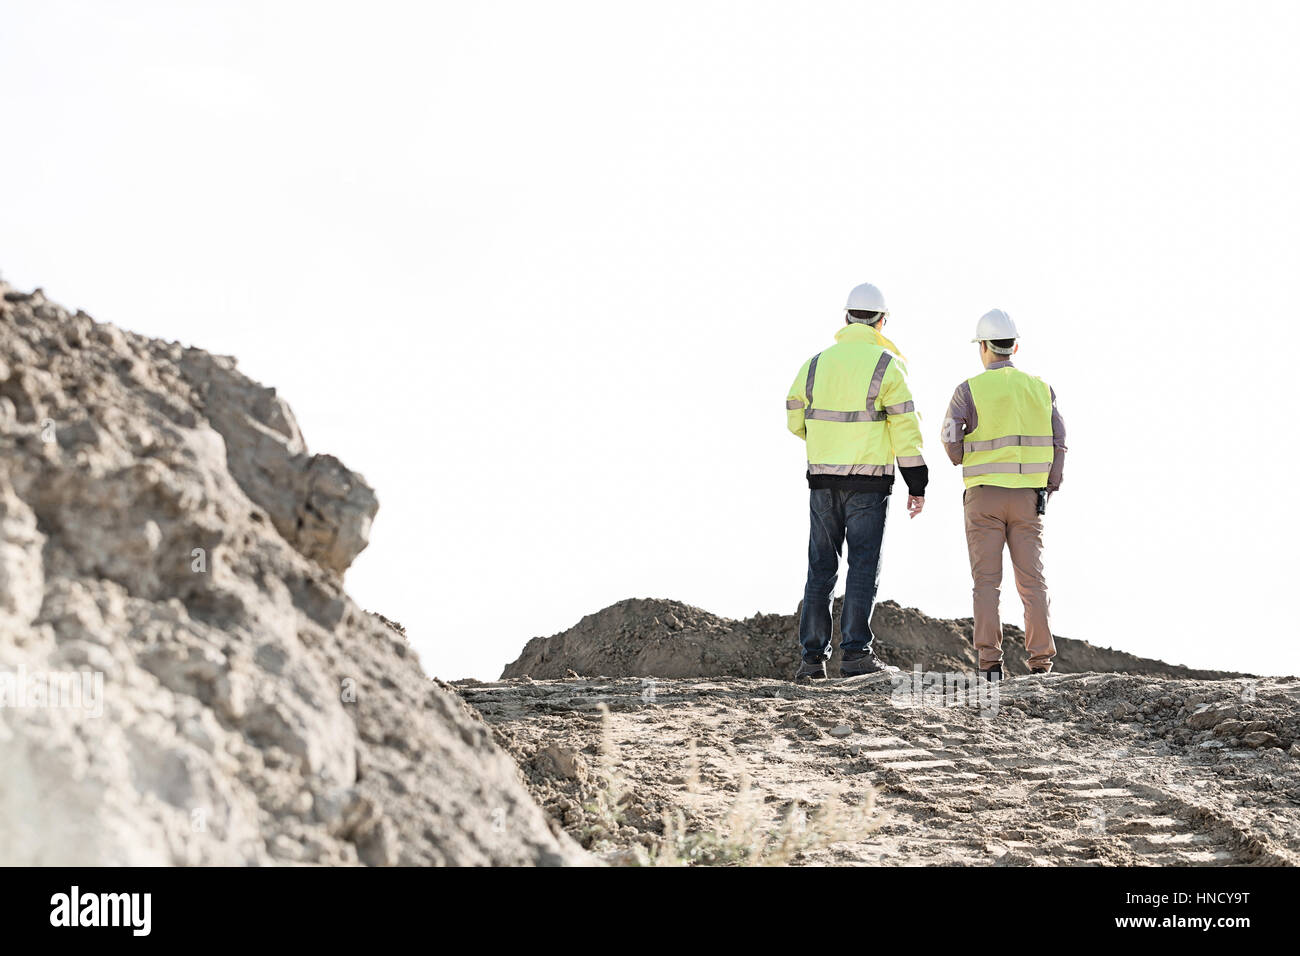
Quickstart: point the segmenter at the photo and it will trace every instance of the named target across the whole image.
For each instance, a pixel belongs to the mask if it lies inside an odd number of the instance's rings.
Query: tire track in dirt
[[[900,727],[899,747],[879,751],[876,757],[889,772],[885,781],[900,773],[898,810],[911,816],[908,832],[927,833],[926,820],[946,806],[965,818],[955,839],[929,838],[931,845],[952,847],[954,856],[965,862],[1076,864],[1231,865],[1253,862],[1254,851],[1214,817],[1160,789],[1136,782],[1130,768],[1112,763],[1103,750],[1064,755],[1057,749],[1042,753],[1041,746],[1052,734],[1052,727],[1033,727],[1036,747],[1027,746],[1021,734],[1007,734],[999,740],[981,740],[981,735],[951,722],[919,727],[942,738],[941,748],[928,749],[909,740],[910,725]]]
[[[1108,675],[1101,687],[1088,675],[1007,680],[994,713],[969,706],[915,706],[901,700],[886,676],[799,684],[759,680],[608,680],[461,682],[460,691],[483,715],[518,761],[529,785],[562,827],[614,861],[629,862],[662,838],[664,815],[680,812],[691,833],[725,831],[743,803],[759,834],[776,834],[795,814],[802,819],[832,810],[842,817],[862,811],[875,791],[874,829],[849,840],[824,839],[800,848],[788,863],[853,865],[1188,865],[1295,864],[1300,861],[1300,760],[1281,751],[1232,750],[1232,760],[1194,740],[1176,747],[1142,727],[1108,718],[1096,709],[1106,693],[1139,702],[1170,691],[1161,680]],[[617,820],[592,823],[605,765],[615,768],[622,789]],[[1284,681],[1276,704],[1294,711],[1300,688]],[[602,765],[601,736],[612,742],[611,756]]]

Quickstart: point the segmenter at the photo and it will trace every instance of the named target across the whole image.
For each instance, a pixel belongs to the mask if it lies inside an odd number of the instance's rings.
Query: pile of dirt
[[[799,615],[761,614],[742,620],[726,619],[680,602],[655,599],[627,599],[582,619],[577,625],[555,636],[530,639],[517,659],[505,667],[501,678],[559,679],[572,674],[587,676],[683,678],[708,677],[788,678],[797,662]],[[918,667],[926,671],[971,671],[977,666],[972,619],[942,620],[888,600],[877,604],[872,619],[876,653],[885,661],[909,670]],[[1056,668],[1062,672],[1096,671],[1198,679],[1215,679],[1246,676],[1236,673],[1193,669],[1057,636]],[[1028,673],[1022,630],[1004,625],[1005,670],[1010,674]],[[835,601],[833,633],[838,634],[841,600]],[[837,646],[830,666],[838,673],[839,651]]]
[[[566,836],[555,833],[478,716],[448,686],[428,680],[402,634],[354,604],[342,588],[342,574],[365,545],[378,502],[362,478],[328,455],[311,455],[284,399],[239,374],[232,359],[134,335],[0,283],[0,781],[0,864],[100,865],[318,863],[503,864],[583,862],[589,858]]]
[[[1012,677],[998,686],[995,697],[975,698],[970,685],[945,686],[905,673],[795,684],[787,680],[614,678],[456,684],[517,759],[536,798],[575,839],[610,863],[924,865],[1094,865],[1203,866],[1300,863],[1300,682],[1293,678],[1206,681],[1096,673]]]

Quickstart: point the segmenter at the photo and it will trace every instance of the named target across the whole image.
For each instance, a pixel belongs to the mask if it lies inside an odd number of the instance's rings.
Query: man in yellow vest
[[[922,437],[901,353],[882,333],[888,314],[882,294],[874,285],[864,284],[852,289],[846,308],[846,325],[836,335],[837,343],[804,363],[787,393],[787,428],[806,442],[811,523],[808,571],[799,628],[802,661],[795,680],[824,678],[831,651],[832,598],[842,548],[847,538],[849,567],[841,623],[841,673],[846,676],[898,669],[884,664],[874,653],[870,621],[880,575],[880,552],[896,461],[909,490],[908,511],[913,518],[923,509],[928,470],[921,454]]]
[[[1002,679],[1002,632],[999,610],[1003,547],[1010,552],[1016,583],[1025,610],[1025,637],[1031,673],[1049,673],[1056,650],[1049,624],[1049,602],[1042,564],[1042,519],[1048,496],[1061,486],[1066,448],[1064,423],[1056,407],[1056,394],[1045,382],[1014,367],[1010,359],[1018,350],[1016,327],[1005,311],[994,309],[980,318],[975,337],[985,371],[957,387],[943,425],[942,439],[950,460],[963,468],[965,527],[974,587],[974,642],[985,679],[993,681]]]

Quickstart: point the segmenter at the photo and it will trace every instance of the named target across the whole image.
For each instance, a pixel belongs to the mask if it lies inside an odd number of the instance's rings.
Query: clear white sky
[[[362,604],[406,623],[431,674],[494,677],[524,643],[628,595],[673,597],[728,615],[794,610],[803,586],[807,518],[801,442],[784,432],[784,391],[803,360],[832,341],[849,287],[872,280],[890,300],[890,335],[908,355],[934,477],[925,514],[908,523],[898,490],[887,536],[881,595],[944,617],[971,613],[958,479],[936,439],[954,385],[980,369],[969,340],[977,316],[994,305],[1010,311],[1024,335],[1019,364],[1055,385],[1070,433],[1066,482],[1049,513],[1048,564],[1057,632],[1171,661],[1271,673],[1298,673],[1295,386],[1300,146],[1300,5],[1287,2],[678,3],[12,2],[0,16],[0,268],[8,280],[130,329],[239,356],[243,370],[287,395],[314,451],[335,453],[378,488],[382,511],[348,586]],[[1020,619],[1007,565],[1005,614]]]

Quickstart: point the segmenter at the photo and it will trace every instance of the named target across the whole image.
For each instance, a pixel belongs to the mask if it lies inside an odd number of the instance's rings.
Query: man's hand
[[[922,512],[925,500],[923,496],[908,495],[907,508],[910,518],[914,518]]]

